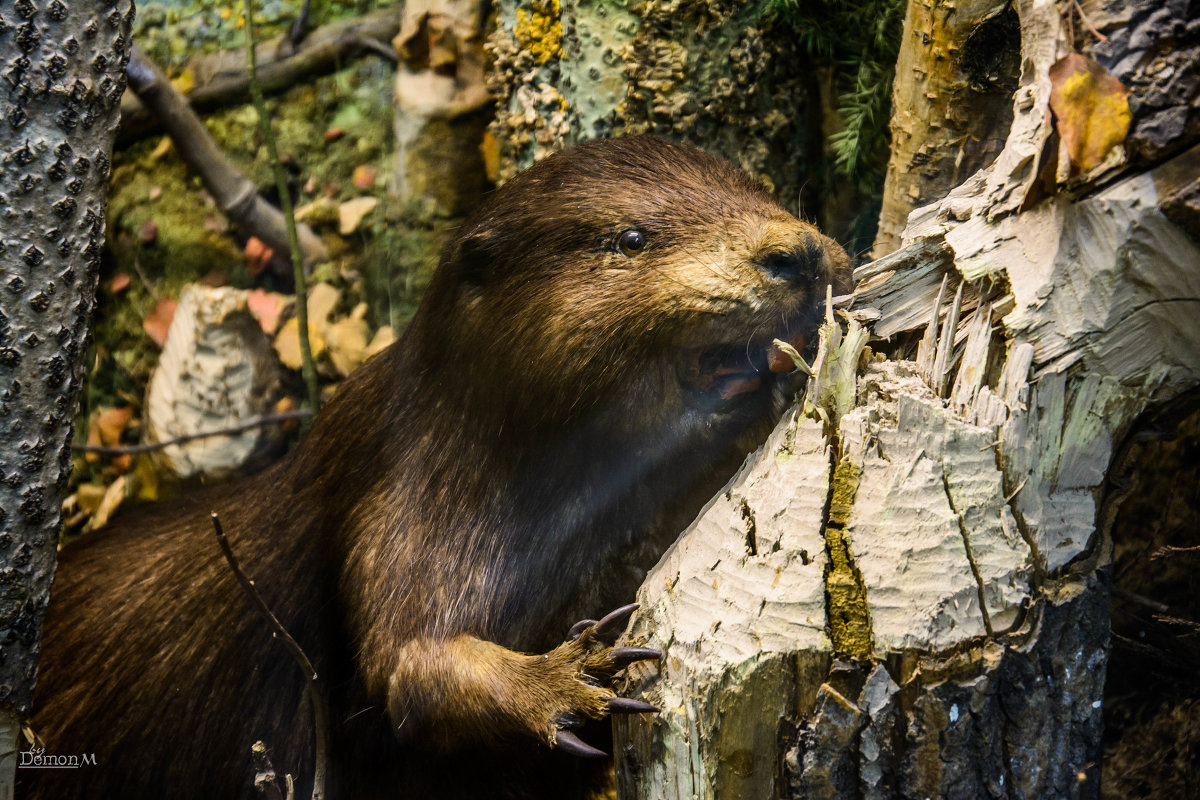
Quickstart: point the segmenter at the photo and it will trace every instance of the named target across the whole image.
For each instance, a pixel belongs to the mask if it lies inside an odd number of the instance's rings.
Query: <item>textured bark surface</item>
[[[247,308],[247,292],[229,287],[212,288],[198,285],[184,287],[158,362],[147,389],[145,408],[146,442],[163,442],[198,432],[228,428],[270,414],[282,393],[283,375],[269,339]],[[276,426],[268,426],[229,436],[198,439],[166,447],[154,455],[155,466],[167,476],[199,484],[202,479],[219,480],[261,468],[281,451],[283,432]]]
[[[395,85],[395,112],[394,123],[396,150],[392,192],[399,197],[416,199],[426,210],[448,216],[462,215],[472,210],[487,189],[487,172],[481,147],[486,128],[492,116],[493,103],[486,86],[485,30],[490,18],[488,6],[463,0],[412,0],[405,5],[401,29],[394,41],[400,56]]]
[[[915,361],[871,360],[849,384],[853,404],[822,397],[822,385],[841,386],[833,368],[821,373],[803,414],[798,408],[651,572],[638,597],[644,608],[631,639],[664,649],[661,671],[642,674],[641,696],[665,709],[655,720],[621,720],[619,778],[628,797],[874,797],[1095,796],[1098,791],[1100,727],[1107,648],[1107,536],[1098,504],[1115,447],[1140,412],[1200,383],[1200,320],[1187,310],[1200,303],[1200,278],[1177,264],[1200,263],[1200,248],[1160,212],[1157,191],[1173,174],[1200,175],[1200,152],[1192,150],[1153,173],[1133,176],[1084,201],[1054,200],[998,225],[960,225],[885,262],[864,267],[854,316],[877,320],[876,330],[913,303],[928,307],[927,325],[913,321],[892,332],[896,341],[929,329]],[[854,325],[838,350],[828,349],[823,364],[857,364]]]
[[[876,259],[896,249],[910,211],[938,199],[977,170],[989,164],[1000,151],[1012,120],[1012,94],[1016,87],[1020,65],[1020,36],[1018,18],[1009,0],[973,0],[951,3],[940,0],[909,0],[893,87],[891,151],[873,254]]]
[[[128,0],[83,3],[76,0],[17,0],[0,5],[0,66],[5,88],[0,100],[0,304],[0,542],[0,704],[27,714],[32,697],[42,620],[52,582],[63,492],[71,469],[70,439],[80,383],[80,373],[104,236],[104,210],[111,153],[129,53],[133,3]]]
[[[1061,19],[1052,3],[1020,3],[1023,52],[1030,61],[1017,92],[1016,115],[1002,153],[943,200],[912,214],[899,251],[861,268],[847,330],[828,325],[807,397],[650,573],[638,596],[643,608],[628,638],[665,651],[659,669],[642,668],[630,687],[664,710],[657,717],[620,720],[617,726],[618,781],[624,798],[1093,797],[1099,795],[1101,714],[1108,647],[1109,529],[1123,489],[1105,481],[1119,444],[1141,414],[1200,386],[1200,273],[1180,266],[1200,263],[1200,243],[1178,225],[1173,211],[1200,180],[1200,146],[1176,142],[1151,170],[1116,157],[1086,180],[1073,179],[1039,196],[1039,158],[1051,158],[1048,67],[1061,55]],[[864,351],[860,325],[876,337]]]
[[[648,133],[690,141],[724,156],[764,181],[793,212],[805,182],[811,180],[823,154],[821,79],[799,42],[799,34],[761,4],[722,0],[645,0],[633,2],[578,0],[500,1],[497,6],[498,25],[488,45],[495,61],[489,77],[494,93],[502,98],[492,130],[502,181],[557,148],[596,138]],[[835,237],[843,234],[819,218],[818,203],[806,203],[805,211]]]

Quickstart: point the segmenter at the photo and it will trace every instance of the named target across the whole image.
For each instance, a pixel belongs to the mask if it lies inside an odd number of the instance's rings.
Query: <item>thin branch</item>
[[[299,13],[290,28],[286,41],[293,52],[299,46],[306,36],[308,31],[308,24],[311,8],[311,0],[303,0],[302,7]]]
[[[230,427],[185,435],[164,441],[125,446],[105,446],[81,444],[72,444],[72,450],[76,452],[109,455],[137,454],[156,451],[172,446],[204,438],[235,435],[254,428],[312,417],[312,410],[304,409],[259,417]]]
[[[393,64],[399,64],[399,56],[394,47],[387,44],[383,41],[364,34],[359,34],[354,40],[363,50],[374,52]]]
[[[287,232],[284,218],[280,211],[259,196],[254,185],[231,164],[209,134],[204,124],[191,109],[186,99],[172,86],[163,72],[135,45],[126,70],[129,86],[164,125],[175,144],[176,151],[192,172],[198,175],[224,214],[236,225],[255,235],[278,253],[290,251],[303,254],[305,262],[312,264],[329,259],[328,252],[320,238],[305,226],[301,231],[302,247]]]
[[[282,46],[288,41],[284,37],[258,44],[258,78],[265,92],[274,93],[292,88],[310,76],[331,73],[368,52],[378,53],[395,64],[397,55],[385,45],[399,32],[402,6],[395,6],[352,19],[330,23],[312,31],[293,49]],[[185,64],[195,77],[195,85],[185,100],[195,112],[203,112],[247,102],[250,98],[244,66],[244,53],[239,49],[192,55]],[[157,121],[132,92],[126,92],[121,102],[121,122],[118,138],[122,143],[148,136],[158,128]]]
[[[302,372],[308,395],[310,406],[315,413],[320,407],[320,397],[315,366],[310,343],[308,326],[306,274],[300,252],[296,225],[286,173],[279,159],[276,141],[273,135],[262,89],[257,77],[252,0],[244,0],[244,11],[246,38],[246,70],[250,91],[257,114],[275,179],[288,240],[293,267],[299,340],[302,359]]]
[[[1072,0],[1072,5],[1073,9],[1078,15],[1084,25],[1093,36],[1101,42],[1107,42],[1109,38],[1096,29],[1086,14],[1081,4],[1076,0]]]
[[[319,677],[307,655],[275,615],[259,593],[253,581],[244,573],[236,559],[216,512],[212,512],[211,517],[219,546],[239,582],[260,613],[274,627],[273,635],[282,641],[303,673],[307,682],[314,726],[315,742],[315,759],[312,800],[323,800],[328,748],[328,719],[327,702]]]

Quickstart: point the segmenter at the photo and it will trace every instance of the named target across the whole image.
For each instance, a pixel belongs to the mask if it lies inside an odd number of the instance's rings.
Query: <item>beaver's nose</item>
[[[813,283],[819,275],[821,256],[819,249],[815,250],[800,246],[794,248],[774,250],[763,254],[757,259],[757,264],[762,271],[772,279],[797,284]]]

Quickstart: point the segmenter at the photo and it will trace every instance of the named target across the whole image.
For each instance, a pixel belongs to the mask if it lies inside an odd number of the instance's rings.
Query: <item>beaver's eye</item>
[[[644,233],[637,229],[627,229],[619,234],[616,240],[616,249],[622,254],[626,256],[631,256],[641,251],[646,247],[647,239]]]

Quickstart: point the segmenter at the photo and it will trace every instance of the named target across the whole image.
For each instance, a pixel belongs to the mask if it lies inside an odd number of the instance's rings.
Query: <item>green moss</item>
[[[88,362],[90,375],[77,426],[84,435],[88,411],[98,406],[140,401],[158,355],[158,347],[143,330],[142,322],[160,297],[177,297],[183,286],[218,271],[232,285],[246,289],[256,284],[247,269],[239,240],[228,228],[224,216],[174,150],[163,145],[159,136],[127,146],[115,153],[108,214],[108,234],[93,330],[93,349]],[[329,189],[336,201],[365,193],[350,182],[355,166],[370,165],[386,175],[392,140],[391,68],[377,59],[363,59],[340,72],[297,87],[270,103],[282,151],[288,154],[299,205],[315,199],[298,191],[311,178],[319,193]],[[212,115],[204,122],[222,152],[269,200],[275,197],[254,110],[249,104]],[[326,267],[327,277],[337,278],[353,301],[370,289],[351,285],[353,276],[380,259],[371,229],[345,240],[330,235],[334,264]],[[312,220],[317,230],[336,229],[336,210]],[[139,230],[150,220],[157,228],[157,237],[150,243],[140,241]],[[323,136],[336,119],[345,130],[343,137],[327,143]],[[112,278],[121,273],[132,278],[127,289],[113,293]],[[366,190],[383,199],[383,187]],[[389,321],[386,312],[378,321]]]
[[[824,532],[829,562],[825,576],[830,637],[834,652],[839,656],[862,659],[870,658],[874,646],[865,587],[860,573],[854,563],[845,529],[861,477],[861,469],[847,458],[838,463],[834,473],[829,519]]]
[[[364,297],[377,324],[389,324],[398,334],[412,318],[437,265],[442,250],[453,234],[457,223],[423,214],[415,205],[398,214],[385,215],[388,219],[364,241],[362,255]]]
[[[242,0],[149,0],[139,3],[134,26],[136,39],[149,56],[175,76],[175,71],[198,53],[206,53],[243,47]],[[260,42],[287,32],[300,10],[303,0],[255,0],[256,35]],[[398,5],[402,0],[312,0],[309,18],[309,29],[341,19],[360,16],[371,11]]]

